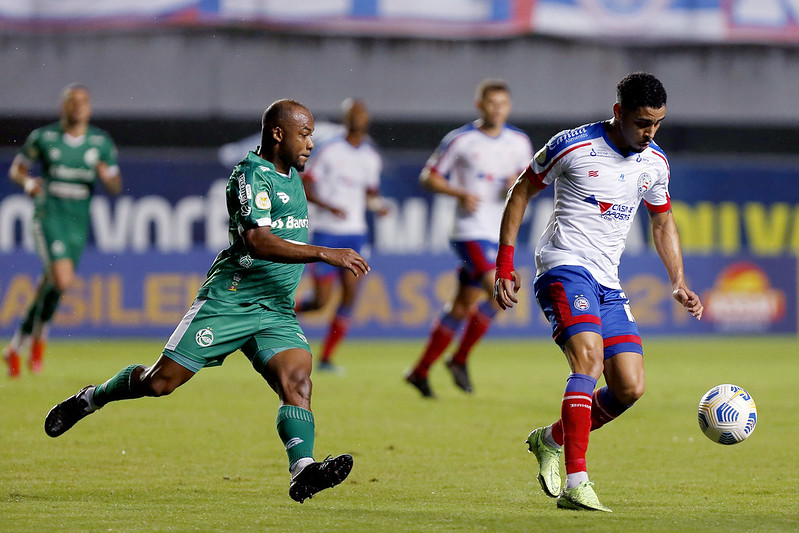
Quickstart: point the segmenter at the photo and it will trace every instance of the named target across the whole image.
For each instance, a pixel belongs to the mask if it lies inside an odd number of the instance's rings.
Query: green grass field
[[[204,370],[173,395],[158,399],[148,398],[109,405],[57,439],[46,437],[42,425],[48,408],[88,383],[102,381],[127,364],[153,362],[162,342],[52,342],[43,374],[0,379],[0,531],[480,531],[668,532],[683,531],[799,531],[799,403],[795,385],[799,372],[799,342],[796,338],[760,339],[738,338],[652,340],[646,343],[648,391],[631,412],[592,435],[588,458],[597,493],[613,515],[556,510],[554,501],[545,497],[534,478],[534,459],[523,443],[530,429],[551,422],[558,412],[568,367],[552,343],[545,341],[486,341],[477,347],[470,367],[476,392],[468,396],[455,389],[441,362],[432,370],[431,383],[440,398],[425,401],[401,379],[401,372],[416,358],[421,342],[355,341],[344,343],[336,357],[348,372],[343,376],[314,373],[317,458],[348,451],[355,457],[355,470],[341,486],[321,493],[301,505],[289,500],[287,462],[275,429],[277,398],[239,353],[230,357],[223,367]],[[702,435],[695,420],[698,400],[707,389],[725,381],[746,387],[759,405],[759,423],[751,439],[730,448],[713,443]]]

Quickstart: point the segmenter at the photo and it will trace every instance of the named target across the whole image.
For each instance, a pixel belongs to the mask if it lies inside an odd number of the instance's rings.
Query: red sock
[[[321,358],[321,362],[328,362],[332,356],[333,351],[339,343],[347,334],[349,327],[349,319],[339,315],[335,315],[323,344],[323,348]]]
[[[624,405],[615,398],[606,386],[599,389],[595,390],[592,397],[591,420],[591,431],[601,428],[606,424],[614,420],[630,407]],[[560,419],[552,425],[552,438],[557,444],[562,446],[564,441],[563,436],[563,426],[562,419]]]
[[[420,377],[427,377],[430,367],[441,355],[450,343],[455,335],[459,322],[450,315],[446,314],[437,321],[431,333],[424,351],[421,358],[414,368],[413,373]]]
[[[471,315],[466,331],[464,333],[459,347],[453,356],[453,362],[460,364],[465,364],[469,354],[474,345],[480,340],[490,327],[493,317],[485,314],[479,306]]]
[[[586,375],[573,373],[567,381],[566,390],[563,397],[561,412],[563,431],[564,453],[567,474],[587,471],[586,455],[591,427],[591,417],[592,395],[593,389],[596,384],[596,380]]]

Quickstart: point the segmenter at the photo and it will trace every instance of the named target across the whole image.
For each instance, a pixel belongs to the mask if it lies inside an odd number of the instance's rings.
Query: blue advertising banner
[[[671,158],[670,195],[685,254],[718,254],[726,256],[749,254],[768,257],[799,253],[799,161],[796,157],[699,157],[684,156]],[[119,160],[126,186],[122,196],[112,199],[99,194],[92,202],[90,244],[103,253],[137,252],[182,253],[201,248],[213,254],[228,245],[228,220],[223,192],[233,163],[221,165],[215,153],[182,155],[175,153],[139,155],[122,152]],[[393,207],[387,215],[371,221],[373,248],[382,254],[446,253],[455,210],[454,200],[443,195],[433,196],[422,190],[417,176],[430,152],[400,152],[385,150],[381,192]],[[33,205],[20,188],[6,179],[0,181],[0,253],[33,252],[31,221]],[[519,244],[533,248],[545,228],[552,210],[552,186],[534,199],[519,232]],[[652,252],[645,209],[640,209],[626,248],[627,256]],[[0,168],[9,168],[12,154],[0,155]]]
[[[797,333],[797,260],[793,255],[770,258],[750,256],[689,256],[685,260],[690,286],[700,294],[707,308],[702,322],[695,321],[671,299],[670,284],[658,257],[652,253],[624,257],[621,278],[642,334],[663,336],[729,333],[790,334]],[[197,250],[179,254],[104,254],[91,250],[84,255],[76,284],[64,297],[51,333],[56,337],[168,337],[192,301],[215,254]],[[447,254],[402,255],[376,255],[371,258],[372,271],[365,277],[352,318],[351,337],[417,338],[426,335],[432,322],[456,290],[455,255]],[[0,336],[9,337],[20,320],[35,289],[40,265],[34,254],[0,254]],[[549,337],[550,330],[530,292],[534,273],[531,254],[519,251],[515,261],[524,281],[519,304],[513,311],[501,313],[489,333],[497,337]],[[335,305],[335,297],[325,310],[300,316],[302,324],[311,339],[322,338]],[[307,274],[297,294],[301,297],[312,286]]]
[[[0,0],[0,27],[38,31],[56,28],[64,30],[139,28],[162,26],[238,26],[351,35],[405,35],[432,38],[462,38],[508,37],[528,33],[548,34],[560,37],[635,42],[785,42],[799,42],[799,6],[796,1],[780,0],[439,0],[376,0],[280,2],[233,0],[163,0],[148,2],[125,0],[90,2],[83,0]]]

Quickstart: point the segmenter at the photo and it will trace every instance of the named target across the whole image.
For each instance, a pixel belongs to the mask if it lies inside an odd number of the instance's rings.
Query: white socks
[[[588,472],[582,471],[574,473],[571,474],[567,474],[566,485],[566,489],[577,487],[580,483],[589,481]]]
[[[298,460],[290,466],[290,471],[292,479],[298,475],[307,465],[314,462],[313,458],[309,458],[305,457],[307,458],[302,458]]]
[[[552,426],[550,425],[545,428],[542,433],[542,437],[545,443],[549,446],[556,448],[561,448],[562,446],[556,443],[552,435]]]

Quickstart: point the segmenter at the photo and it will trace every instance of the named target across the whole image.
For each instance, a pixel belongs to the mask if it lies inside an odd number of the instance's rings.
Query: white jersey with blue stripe
[[[535,257],[538,276],[559,265],[577,265],[585,267],[601,285],[611,288],[621,288],[618,275],[618,267],[628,234],[641,201],[653,212],[665,212],[671,208],[668,187],[670,175],[666,154],[653,142],[641,152],[622,153],[608,138],[604,121],[561,132],[552,138],[536,155],[530,165],[534,184],[541,189],[554,182],[554,212],[536,247]]]
[[[306,164],[304,175],[311,180],[318,195],[331,205],[346,211],[346,216],[342,218],[325,209],[313,209],[311,223],[314,231],[339,235],[365,234],[367,231],[366,208],[367,191],[378,193],[382,168],[381,156],[371,141],[366,140],[356,147],[352,145],[342,136],[336,136],[326,141],[317,148]]]
[[[490,136],[480,130],[475,122],[452,131],[444,137],[439,146],[426,163],[426,167],[447,178],[454,187],[465,190],[479,197],[480,203],[476,211],[471,213],[458,204],[451,239],[457,241],[484,240],[498,243],[499,229],[508,185],[525,169],[532,156],[532,145],[528,136],[520,130],[507,124],[497,136]]]

